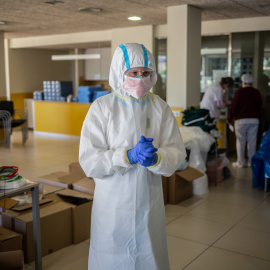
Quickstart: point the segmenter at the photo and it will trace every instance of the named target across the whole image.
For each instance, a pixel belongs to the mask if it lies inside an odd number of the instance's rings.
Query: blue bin
[[[95,92],[99,91],[103,92],[103,87],[101,86],[79,86],[78,88],[78,92],[77,99],[78,97],[78,102],[86,103],[93,102],[93,97],[94,99]]]

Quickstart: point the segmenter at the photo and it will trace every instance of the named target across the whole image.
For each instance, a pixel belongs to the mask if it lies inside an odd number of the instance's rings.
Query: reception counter
[[[80,136],[82,125],[86,115],[92,103],[74,103],[46,101],[34,101],[35,121],[35,131],[40,132],[44,132],[76,136]]]
[[[44,132],[76,136],[80,136],[82,125],[86,115],[92,103],[69,103],[65,102],[43,101],[34,101],[35,115],[35,131],[40,132]],[[226,124],[225,120],[221,120],[221,121],[217,123],[218,128],[223,136],[218,141],[218,148],[226,148],[225,136],[226,138]],[[182,118],[181,111],[185,110],[182,108],[171,107],[179,126],[182,126],[181,122]]]
[[[40,132],[44,132],[60,134],[69,135],[80,136],[82,125],[86,115],[92,103],[74,103],[47,101],[40,101],[34,100],[35,122],[35,131]],[[181,126],[181,120],[182,116],[180,112],[184,110],[180,108],[172,108],[173,112],[178,112],[180,113],[175,115],[179,126]]]

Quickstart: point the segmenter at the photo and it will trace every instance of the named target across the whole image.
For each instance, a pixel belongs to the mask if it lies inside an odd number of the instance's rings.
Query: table
[[[22,193],[27,191],[31,191],[32,193],[32,204],[33,224],[34,246],[35,254],[35,269],[42,270],[41,242],[40,227],[40,221],[39,200],[39,185],[38,183],[34,183],[28,180],[26,180],[26,184],[24,186],[14,189],[5,190],[0,189],[0,199],[2,199],[6,197],[11,197]]]

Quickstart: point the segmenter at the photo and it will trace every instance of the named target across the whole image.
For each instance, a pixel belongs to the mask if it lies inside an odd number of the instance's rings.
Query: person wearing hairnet
[[[220,82],[215,82],[210,85],[206,90],[202,100],[200,104],[200,108],[209,110],[209,113],[211,118],[215,118],[216,121],[219,121],[220,115],[220,110],[230,104],[229,100],[228,99],[228,90],[233,86],[234,82],[232,78],[230,77],[224,77],[226,78],[221,78]]]
[[[251,159],[256,152],[256,147],[258,127],[262,109],[262,100],[260,92],[258,89],[252,87],[253,82],[254,80],[251,74],[245,74],[241,76],[242,83],[242,87],[237,90],[233,98],[231,110],[228,117],[227,123],[231,125],[232,120],[235,119],[236,151],[237,149],[237,161],[232,164],[234,167],[238,167],[242,168],[245,167],[245,147],[247,141],[248,151],[248,166],[252,165],[251,164]]]
[[[82,127],[79,154],[79,163],[88,177],[93,177],[96,184],[92,211],[91,228],[91,239],[88,266],[88,270],[169,270],[169,264],[166,237],[165,215],[161,175],[168,176],[172,175],[186,157],[186,153],[176,120],[169,106],[159,97],[149,92],[156,81],[156,69],[153,55],[142,45],[135,43],[127,43],[119,46],[115,51],[110,68],[109,83],[114,92],[99,98],[92,104],[87,114]]]

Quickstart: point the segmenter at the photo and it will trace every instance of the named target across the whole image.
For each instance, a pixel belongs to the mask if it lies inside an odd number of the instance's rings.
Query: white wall
[[[270,16],[266,17],[244,18],[238,19],[218,20],[212,21],[208,21],[202,22],[202,35],[208,35],[230,33],[243,32],[264,31],[270,30]]]
[[[34,48],[55,45],[70,44],[89,43],[93,42],[110,41],[111,39],[111,30],[107,30],[103,31],[96,31],[84,32],[64,34],[43,36],[31,37],[19,38],[11,39],[10,44],[10,48]]]
[[[218,35],[232,33],[243,32],[266,31],[270,31],[270,16],[266,17],[257,17],[253,18],[235,19],[222,20],[206,21],[202,21],[201,26],[201,36],[214,35]],[[158,37],[167,38],[167,25],[155,25],[154,37]]]
[[[112,38],[111,43],[112,55],[113,57],[114,52],[117,47],[123,43],[132,43],[134,42],[142,44],[151,52],[153,53],[153,43],[154,45],[153,38],[153,27],[152,25],[148,25],[146,26],[130,27],[126,28],[122,28],[112,29]]]
[[[0,97],[5,97],[6,95],[5,78],[5,69],[4,52],[4,33],[2,32],[0,32]]]
[[[51,61],[51,55],[56,54],[64,54],[67,52],[61,51],[52,50],[34,49],[9,49],[9,58],[10,80],[10,93],[25,93],[43,89],[43,80],[61,80],[63,81],[72,80],[71,74],[71,70],[70,61]]]

